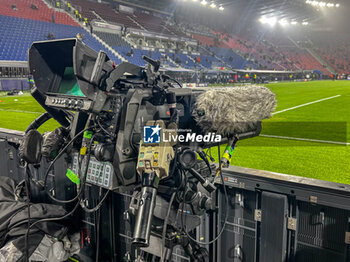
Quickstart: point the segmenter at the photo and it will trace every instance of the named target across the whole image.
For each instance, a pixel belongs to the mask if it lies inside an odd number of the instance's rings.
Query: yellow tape
[[[82,147],[80,150],[80,154],[83,155],[85,155],[87,151],[87,147]]]

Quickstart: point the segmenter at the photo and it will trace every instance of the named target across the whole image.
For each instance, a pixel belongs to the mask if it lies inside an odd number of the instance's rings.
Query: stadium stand
[[[152,58],[152,59],[159,60],[162,62],[162,66],[167,67],[178,67],[178,65],[172,62],[169,58],[170,57],[171,57],[170,53],[166,54],[167,53],[162,53],[158,51],[152,51],[133,48],[129,46],[113,46],[113,48],[127,60],[130,62],[140,66],[145,66],[145,62],[142,58],[143,55],[145,55]]]
[[[191,34],[196,34],[205,35],[211,37],[213,37],[212,30],[209,28],[203,25],[196,23],[180,23],[179,26],[183,32],[184,31],[187,32]]]
[[[320,46],[315,50],[317,54],[321,56],[327,63],[335,69],[337,73],[348,73],[350,70],[349,64],[350,58],[350,48],[346,43],[350,42],[348,41],[341,41],[336,44],[331,44],[327,43]]]
[[[186,69],[222,67],[226,66],[239,69],[295,70],[319,70],[325,74],[330,74],[329,70],[314,53],[310,53],[307,48],[297,44],[287,37],[270,35],[261,36],[252,34],[234,35],[215,31],[206,26],[188,23],[176,24],[172,18],[162,14],[158,14],[136,8],[133,14],[125,13],[115,10],[116,6],[109,3],[100,3],[87,0],[72,0],[70,4],[81,13],[83,18],[100,20],[119,24],[126,28],[131,28],[174,36],[189,37],[189,35],[199,43],[199,55],[181,53],[182,47],[168,42],[155,39],[147,41],[135,42],[138,48],[132,48],[122,35],[94,30],[92,35],[85,30],[73,19],[67,13],[55,11],[41,0],[14,0],[10,2],[0,0],[2,7],[0,11],[0,20],[2,25],[0,40],[0,60],[8,60],[23,61],[27,60],[27,50],[32,42],[47,39],[48,34],[52,33],[55,38],[75,37],[78,33],[83,35],[83,42],[89,45],[96,50],[105,50],[111,59],[119,63],[120,59],[94,37],[96,35],[128,61],[141,66],[146,65],[142,59],[143,55],[150,55],[155,59],[160,59],[168,67],[181,67]],[[324,44],[313,49],[327,64],[343,74],[349,70],[348,61],[350,57],[350,48],[342,43],[338,45]],[[150,48],[155,51],[142,50]],[[160,52],[157,48],[166,49]],[[176,53],[168,51],[172,48]]]
[[[212,37],[202,35],[198,34],[192,34],[192,37],[198,41],[200,43],[205,46],[209,47],[214,46],[214,38]]]
[[[27,19],[0,15],[0,22],[1,25],[0,30],[0,60],[28,61],[27,52],[33,41],[46,40],[49,33],[52,33],[55,38],[70,38],[75,37],[78,33],[83,35],[83,42],[97,51],[102,50],[106,51],[110,58],[117,63],[121,63],[121,60],[115,56],[91,35],[86,32],[83,28],[75,26],[65,25]]]
[[[165,25],[165,24],[161,18],[144,12],[138,12],[135,12],[135,20],[142,25],[145,29],[149,31],[162,33],[165,34],[174,34],[173,32],[168,29]]]
[[[246,60],[236,53],[231,49],[215,47],[214,47],[210,49],[220,58],[229,65],[234,68],[245,68],[247,65],[247,60]],[[256,68],[256,66],[252,66],[255,68]]]
[[[72,6],[79,10],[83,17],[85,17],[89,20],[95,19],[100,20],[100,16],[104,20],[124,25],[131,28],[142,29],[142,28],[129,17],[129,15],[117,11],[113,9],[111,5],[106,3],[100,3],[84,0],[72,0]]]
[[[208,69],[214,68],[212,67],[215,66],[219,67],[224,66],[218,59],[211,55],[199,55],[201,56],[195,55],[189,55],[192,59],[196,61],[204,67]]]
[[[187,69],[191,69],[195,68],[195,64],[192,59],[191,59],[185,54],[178,53],[178,54],[168,52],[167,55],[168,56],[178,64],[182,67]]]
[[[130,45],[120,36],[116,34],[104,32],[96,31],[94,31],[94,35],[95,34],[102,39],[109,45],[113,47],[114,46],[126,47],[130,47]]]
[[[185,36],[184,34],[173,27],[169,24],[161,17],[150,14],[145,12],[137,11],[133,14],[124,13],[114,9],[110,4],[106,3],[99,3],[86,0],[72,0],[72,5],[76,8],[81,12],[82,16],[88,18],[90,21],[94,19],[100,20],[100,18],[106,21],[112,22],[123,25],[127,28],[132,28],[154,32],[172,35]]]
[[[279,49],[283,54],[286,62],[284,62],[286,67],[288,67],[287,61],[291,61],[295,67],[299,70],[312,70],[317,69],[324,73],[329,73],[322,64],[321,64],[309,53],[305,50],[297,47],[278,47]],[[291,68],[290,65],[289,68]]]
[[[49,8],[43,1],[39,0],[33,0],[29,1],[25,0],[13,0],[9,1],[5,0],[0,0],[0,15],[12,16],[21,18],[25,18],[33,20],[44,21],[49,22],[53,22],[53,15],[54,17],[54,22],[59,24],[63,24],[75,26],[79,26],[79,24],[72,19],[69,15],[63,12],[59,12]]]
[[[27,0],[14,0],[8,1],[4,0],[0,0],[0,4],[1,6],[0,11],[0,15],[12,16],[36,20],[49,22],[53,22],[52,20],[54,16],[55,23],[60,24],[79,26],[78,23],[73,20],[70,16],[65,13],[55,11],[51,9],[43,2],[39,0],[25,1]]]

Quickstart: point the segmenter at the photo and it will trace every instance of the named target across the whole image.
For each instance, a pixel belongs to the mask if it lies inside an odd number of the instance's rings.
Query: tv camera
[[[160,69],[160,62],[144,56],[145,68],[126,62],[122,62],[116,66],[103,51],[97,52],[75,39],[34,42],[29,51],[29,68],[35,82],[35,86],[30,93],[47,112],[39,117],[27,128],[23,146],[23,159],[28,163],[39,162],[42,156],[51,162],[45,176],[44,186],[50,198],[60,203],[78,202],[71,213],[75,211],[79,205],[87,212],[93,212],[99,209],[110,191],[122,193],[129,192],[133,195],[129,210],[123,214],[133,228],[132,245],[137,252],[130,252],[125,256],[126,260],[134,261],[137,256],[141,259],[148,255],[159,257],[164,261],[170,260],[173,246],[182,245],[192,261],[207,261],[207,250],[200,245],[213,243],[220,235],[222,231],[212,241],[205,243],[197,241],[191,232],[200,224],[199,216],[207,212],[215,212],[215,178],[221,175],[221,169],[229,165],[235,145],[238,140],[257,136],[260,132],[262,119],[269,117],[276,103],[274,95],[266,88],[261,86],[240,87],[229,89],[212,89],[182,88],[181,84],[167,75]],[[77,195],[71,200],[58,200],[48,186],[48,175],[53,165],[64,153],[68,168],[66,176],[76,185]],[[89,207],[83,193],[86,184],[104,188],[107,192],[96,207]],[[218,166],[209,162],[207,154],[211,147],[218,146],[227,144]],[[55,119],[61,126],[55,130],[41,135],[35,130],[51,118]]]

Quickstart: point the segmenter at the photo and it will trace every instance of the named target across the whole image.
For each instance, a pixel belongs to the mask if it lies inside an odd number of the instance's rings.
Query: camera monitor
[[[95,95],[97,84],[91,79],[95,73],[95,64],[99,57],[99,53],[95,51],[76,39],[62,39],[64,40],[42,41],[33,43],[29,51],[29,64],[30,72],[34,77],[36,85],[40,92],[46,95],[54,94],[57,95],[83,97],[93,100]],[[109,71],[113,69],[112,64],[107,55],[104,55],[101,70]]]

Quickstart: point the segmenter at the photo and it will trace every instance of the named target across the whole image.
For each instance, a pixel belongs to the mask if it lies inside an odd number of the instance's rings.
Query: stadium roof
[[[206,0],[207,4],[207,9],[212,12],[216,19],[224,19],[229,16],[229,22],[226,18],[224,24],[232,23],[233,26],[244,20],[245,24],[258,21],[261,16],[271,17],[275,17],[280,20],[285,19],[289,21],[297,21],[301,24],[305,20],[316,29],[319,28],[323,29],[328,28],[343,30],[350,22],[350,17],[347,15],[350,10],[350,1],[342,0],[319,0],[320,3],[324,3],[325,7],[317,5],[312,5],[311,2],[319,2],[312,0],[307,1],[311,4],[306,4],[306,0]],[[195,16],[201,12],[205,12],[203,8],[198,8],[202,0],[117,0],[113,0],[116,2],[147,7],[151,10],[156,10],[172,14],[176,12],[184,12],[188,16],[190,12]],[[225,9],[219,17],[209,6],[213,1],[217,7],[221,6]],[[332,8],[327,8],[327,4],[334,4]],[[336,4],[340,4],[337,9]]]

